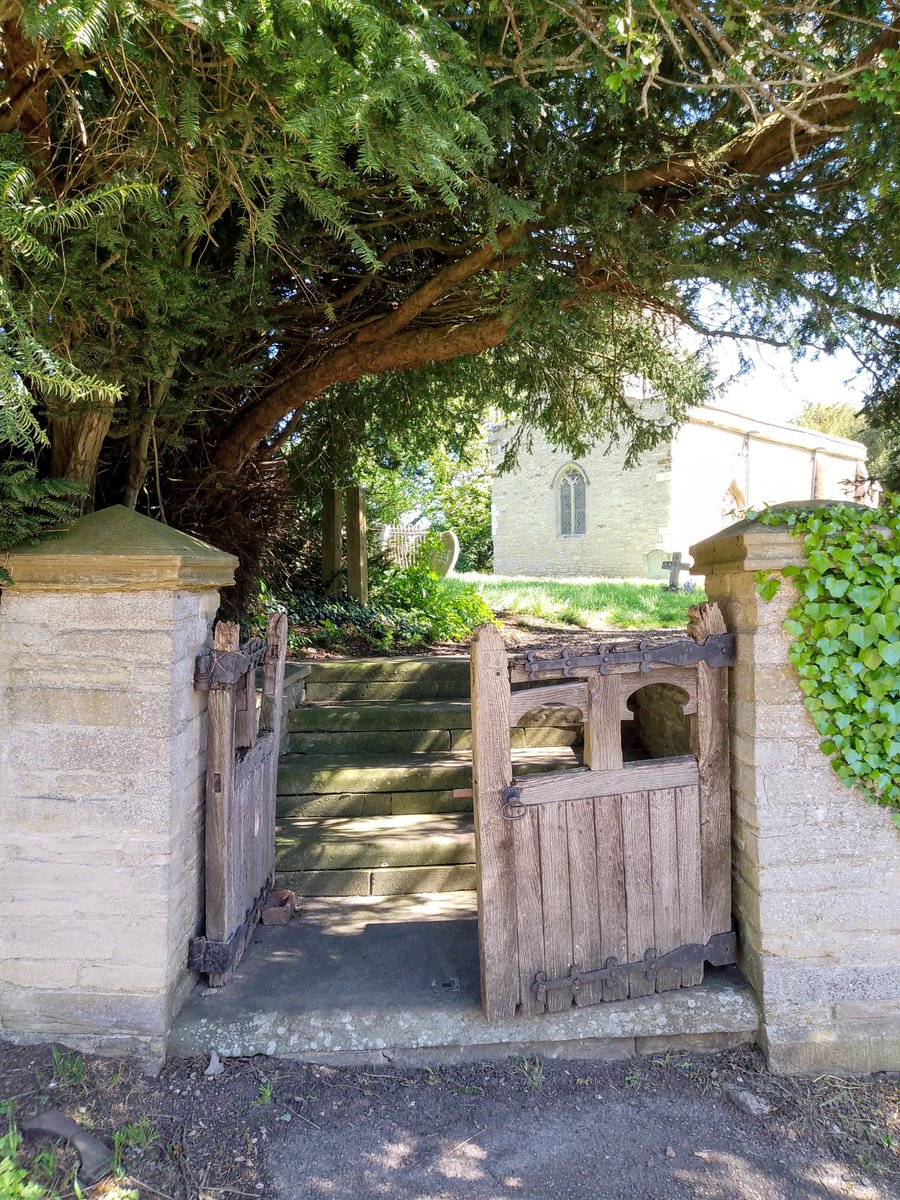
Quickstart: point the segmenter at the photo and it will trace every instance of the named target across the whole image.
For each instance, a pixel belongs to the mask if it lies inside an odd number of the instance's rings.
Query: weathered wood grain
[[[593,800],[574,801],[564,807],[567,821],[569,861],[568,865],[571,914],[572,961],[582,970],[591,970],[602,965],[598,892],[597,853]],[[585,984],[575,997],[575,1003],[583,1006],[597,1003],[603,1000],[603,984]]]
[[[350,596],[356,599],[362,604],[368,603],[367,527],[364,489],[357,487],[346,488],[345,498],[346,510],[347,580],[347,589]]]
[[[573,707],[585,713],[587,706],[587,685],[583,682],[570,683],[525,689],[511,693],[509,713],[511,725],[515,725],[527,713],[536,708],[548,706]]]
[[[622,795],[623,858],[625,882],[628,961],[640,960],[648,948],[653,947],[655,939],[653,915],[652,868],[650,845],[649,803],[647,791]],[[629,975],[629,997],[644,996],[655,990],[655,984],[642,974],[634,973]]]
[[[206,927],[208,940],[226,941],[232,932],[228,927],[229,897],[229,863],[233,836],[232,823],[234,819],[233,802],[234,724],[235,695],[232,686],[210,690],[208,700],[206,799],[205,830],[205,869]],[[214,631],[213,650],[235,651],[239,644],[239,629],[236,623],[219,622]]]
[[[322,580],[328,595],[339,598],[342,588],[342,490],[335,488],[326,488],[323,493],[322,534]]]
[[[589,700],[584,732],[584,762],[592,772],[623,770],[623,764],[619,686],[618,677],[596,674],[588,680],[587,687]]]
[[[256,670],[251,668],[238,681],[235,687],[235,750],[252,748],[255,743],[257,731],[256,678]]]
[[[549,978],[567,975],[573,961],[572,936],[572,909],[569,872],[569,841],[566,806],[550,805],[539,809],[539,843],[541,874],[545,959],[545,972]],[[562,1011],[572,1006],[572,995],[567,989],[550,990],[547,995],[547,1009],[551,1012]]]
[[[251,747],[240,750],[235,730],[237,701],[250,695],[246,676],[232,683],[217,683],[209,689],[208,708],[206,810],[206,939],[212,942],[233,942],[236,951],[229,973],[209,975],[210,986],[222,986],[238,962],[254,925],[259,898],[273,878],[276,781],[288,623],[282,613],[269,617],[263,679],[263,704],[261,711],[273,728],[264,728]],[[215,627],[213,650],[232,652],[237,649],[238,627],[224,622]],[[255,732],[256,712],[254,687],[253,694],[253,723]],[[255,670],[247,674],[254,683]]]
[[[684,943],[680,936],[680,916],[676,804],[677,791],[673,788],[648,792],[654,936],[654,944],[658,953],[662,954],[677,948]],[[657,974],[656,991],[661,992],[681,987],[681,969],[665,969]]]
[[[628,953],[622,817],[622,806],[620,796],[594,800],[594,812],[597,854],[597,871],[600,932],[600,966],[604,965],[608,958],[613,957],[622,963],[626,962]],[[606,983],[603,990],[604,1000],[614,1000],[628,998],[628,984],[624,981],[618,984]]]
[[[703,942],[716,933],[731,930],[731,847],[730,772],[727,717],[728,701],[727,672],[702,662],[697,665],[697,711],[693,729],[694,750],[698,761],[702,859],[702,876],[704,931]],[[716,604],[702,604],[690,610],[689,632],[695,641],[702,642],[710,635],[726,632],[724,621]]]
[[[521,803],[525,805],[539,805],[616,795],[656,787],[678,787],[695,785],[698,781],[698,766],[694,755],[672,757],[627,763],[619,769],[606,771],[587,768],[532,775],[515,780],[521,795]]]
[[[506,652],[501,633],[492,623],[477,630],[471,642],[471,709],[473,752],[473,795],[478,877],[478,903],[482,1006],[488,1020],[514,1015],[520,1000],[515,885],[514,822],[505,821],[501,815],[502,793],[512,780],[509,729],[509,680]]]
[[[699,791],[697,787],[676,789],[677,852],[678,860],[679,922],[682,944],[705,944],[701,871],[701,837]],[[682,986],[686,987],[698,984],[703,980],[703,965],[682,970]]]
[[[536,974],[545,971],[545,952],[540,850],[539,809],[533,808],[527,811],[521,820],[507,822],[514,845],[514,879],[520,1012],[524,1015],[542,1013],[545,1008],[544,1002],[538,999],[532,987]]]

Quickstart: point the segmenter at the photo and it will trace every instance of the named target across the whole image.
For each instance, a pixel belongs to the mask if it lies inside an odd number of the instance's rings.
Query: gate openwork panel
[[[693,611],[689,638],[639,643],[623,651],[608,646],[582,656],[542,654],[510,661],[495,626],[479,629],[472,646],[472,695],[476,838],[479,873],[479,922],[483,1005],[488,1018],[552,1011],[698,984],[706,961],[719,964],[735,960],[731,919],[726,667],[732,644],[715,606],[703,605]],[[509,731],[527,711],[550,704],[579,709],[584,721],[585,765],[577,769],[516,778],[512,766]],[[677,757],[624,762],[620,723],[632,717],[628,697],[648,683],[672,683],[685,693],[684,711],[692,716],[692,753]]]

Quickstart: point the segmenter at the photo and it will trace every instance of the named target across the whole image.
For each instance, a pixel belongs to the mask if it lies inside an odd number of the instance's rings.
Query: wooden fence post
[[[347,576],[347,586],[349,594],[363,604],[368,603],[367,540],[367,533],[364,489],[355,486],[346,489]]]
[[[322,579],[328,595],[338,597],[341,593],[342,539],[342,497],[341,490],[336,488],[326,488],[323,493],[322,532]]]

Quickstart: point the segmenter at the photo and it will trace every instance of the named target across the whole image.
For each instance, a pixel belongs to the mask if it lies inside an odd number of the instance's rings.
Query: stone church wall
[[[494,573],[502,575],[637,577],[667,578],[660,564],[670,554],[679,550],[687,561],[690,544],[741,517],[746,507],[806,498],[853,499],[854,477],[865,465],[865,448],[858,443],[791,426],[780,426],[708,407],[696,410],[672,441],[648,453],[630,471],[624,468],[624,447],[614,447],[607,456],[601,445],[575,461],[566,451],[554,450],[540,434],[535,436],[531,454],[522,454],[516,471],[495,477],[493,491]],[[556,483],[564,468],[574,461],[586,475],[586,531],[583,535],[561,536]]]
[[[586,531],[584,535],[560,536],[558,529],[558,513],[555,480],[564,467],[574,461],[568,452],[555,450],[540,435],[536,435],[532,453],[521,455],[519,470],[495,478],[493,488],[494,573],[507,575],[635,577],[644,575],[644,556],[649,548],[666,548],[663,531],[669,507],[668,446],[650,452],[634,470],[624,470],[624,448],[615,446],[607,457],[599,447],[576,461],[586,476]]]

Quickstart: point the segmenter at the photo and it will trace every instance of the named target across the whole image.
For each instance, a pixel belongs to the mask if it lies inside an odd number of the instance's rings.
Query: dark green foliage
[[[465,641],[477,626],[492,619],[492,614],[474,588],[450,588],[426,567],[419,565],[388,572],[373,593],[371,603],[363,605],[349,598],[333,599],[311,592],[302,592],[278,601],[267,595],[266,601],[284,609],[289,615],[291,647],[295,651],[307,645],[358,653],[371,649],[382,651],[422,647],[441,642]]]
[[[785,526],[803,540],[806,565],[785,568],[780,575],[791,579],[800,596],[788,612],[784,628],[794,638],[789,656],[798,670],[807,708],[822,739],[820,745],[845,785],[857,785],[869,801],[889,806],[900,829],[900,559],[900,510],[897,497],[885,496],[879,509],[865,509],[838,504],[791,510],[771,510],[752,515],[764,525]],[[763,600],[773,599],[782,584],[777,575],[759,571],[756,588]]]
[[[78,514],[78,500],[83,499],[84,489],[69,480],[39,480],[33,464],[20,460],[0,461],[0,584],[8,585],[13,582],[3,563],[4,552],[22,543],[35,544],[43,537],[62,528]]]
[[[792,346],[852,347],[869,378],[873,419],[893,428],[900,394],[898,33],[892,7],[864,0],[824,0],[806,5],[617,3],[549,6],[537,0],[470,6],[379,0],[241,0],[135,4],[130,0],[25,1],[4,6],[0,157],[34,178],[35,196],[13,184],[9,203],[32,208],[31,228],[9,238],[4,329],[95,382],[91,405],[35,387],[37,432],[49,433],[57,474],[92,416],[100,431],[93,460],[74,464],[102,502],[124,499],[234,547],[222,496],[244,513],[240,489],[291,439],[315,484],[344,483],[365,452],[380,466],[412,462],[421,430],[451,453],[465,445],[489,405],[535,429],[577,454],[591,442],[622,439],[631,458],[657,442],[709,386],[702,359],[676,350],[681,320],[711,336],[759,337]],[[92,203],[94,208],[47,240],[41,211]],[[628,401],[622,378],[640,374],[661,402],[653,414]],[[147,189],[143,205],[99,203],[134,186]],[[12,392],[1,418],[28,420]]]

